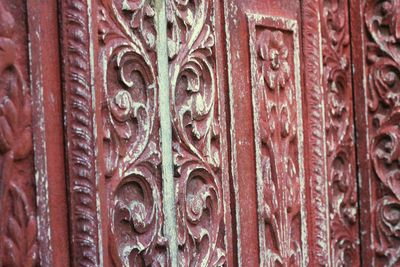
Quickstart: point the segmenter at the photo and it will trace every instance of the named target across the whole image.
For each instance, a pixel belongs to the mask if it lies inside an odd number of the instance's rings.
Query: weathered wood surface
[[[400,264],[399,222],[400,218],[398,89],[399,81],[400,0],[244,0],[141,0],[79,0],[43,1],[2,1],[0,5],[0,214],[0,266],[371,266],[395,266]]]

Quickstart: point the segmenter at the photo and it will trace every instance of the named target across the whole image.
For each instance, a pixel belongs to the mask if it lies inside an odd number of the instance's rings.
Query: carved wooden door
[[[0,0],[0,188],[0,266],[400,266],[399,114],[400,42],[400,0],[59,0]]]

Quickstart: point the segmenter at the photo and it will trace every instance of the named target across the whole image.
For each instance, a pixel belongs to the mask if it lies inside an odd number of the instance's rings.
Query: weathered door
[[[0,266],[400,266],[399,116],[400,40],[400,0],[74,0],[44,1],[0,0],[0,11]]]

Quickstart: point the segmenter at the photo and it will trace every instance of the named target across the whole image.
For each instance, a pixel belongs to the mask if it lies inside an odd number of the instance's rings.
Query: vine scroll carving
[[[175,174],[177,222],[178,226],[179,266],[223,266],[226,262],[226,253],[225,234],[229,225],[226,220],[226,203],[227,193],[222,186],[228,178],[224,169],[227,150],[221,147],[224,122],[220,122],[222,109],[219,105],[219,101],[221,94],[218,84],[216,65],[215,44],[216,40],[214,20],[216,4],[211,0],[195,0],[191,1],[167,0],[169,71],[172,121],[173,135],[173,154]]]
[[[160,124],[159,117],[156,42],[156,32],[154,23],[155,11],[152,1],[104,1],[99,1],[99,18],[100,24],[99,31],[100,53],[99,61],[103,65],[101,103],[101,114],[103,130],[103,143],[105,155],[105,174],[107,193],[109,199],[107,204],[109,233],[109,252],[113,266],[168,266],[169,262],[167,246],[167,240],[163,233],[162,181],[161,175]]]
[[[400,21],[400,0],[369,0],[362,3],[364,14],[363,20],[365,32],[365,68],[367,77],[365,90],[367,98],[366,109],[368,134],[367,138],[367,150],[371,168],[369,172],[371,179],[370,197],[374,204],[369,207],[372,220],[369,230],[372,237],[372,256],[374,264],[378,266],[397,266],[400,262],[400,236],[398,230],[400,226],[400,170],[399,159],[400,145],[399,141],[400,135],[399,127],[400,121],[399,111],[400,103],[400,33],[399,29]]]
[[[329,208],[331,260],[333,266],[359,266],[359,253],[357,201],[357,187],[355,171],[355,147],[353,115],[353,101],[350,62],[350,42],[348,12],[348,1],[323,1],[323,18],[322,22],[323,81],[326,109],[325,107],[327,168]]]

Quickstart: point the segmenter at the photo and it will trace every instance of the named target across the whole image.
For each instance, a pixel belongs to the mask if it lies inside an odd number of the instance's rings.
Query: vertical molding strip
[[[302,9],[303,25],[302,29],[303,33],[303,55],[305,63],[305,88],[307,88],[304,96],[308,105],[305,112],[306,116],[305,122],[309,125],[308,139],[309,139],[306,151],[306,155],[310,158],[306,174],[310,179],[308,183],[310,189],[309,196],[309,213],[308,217],[310,222],[309,230],[311,233],[309,236],[312,259],[308,263],[313,266],[330,266],[329,229],[329,220],[326,159],[325,142],[326,144],[325,125],[324,94],[322,84],[322,75],[323,71],[322,58],[322,39],[320,20],[320,0],[307,0],[303,2]]]
[[[162,161],[163,192],[162,190],[164,205],[163,204],[165,220],[164,225],[165,235],[169,241],[168,243],[171,265],[173,267],[177,266],[178,254],[176,219],[175,200],[175,187],[173,175],[172,148],[172,132],[170,112],[170,99],[168,69],[168,58],[167,35],[167,27],[166,8],[164,0],[155,0],[156,18],[155,20],[157,32],[157,52],[159,89],[159,104],[161,133],[160,131],[161,139]]]
[[[63,72],[64,114],[65,121],[67,174],[69,187],[69,214],[71,237],[72,266],[99,266],[100,257],[99,234],[98,205],[97,200],[98,190],[96,177],[95,138],[95,127],[93,119],[95,106],[94,107],[93,73],[90,69],[94,67],[91,34],[92,30],[90,21],[92,12],[91,7],[91,0],[61,0],[62,63],[64,67]]]

